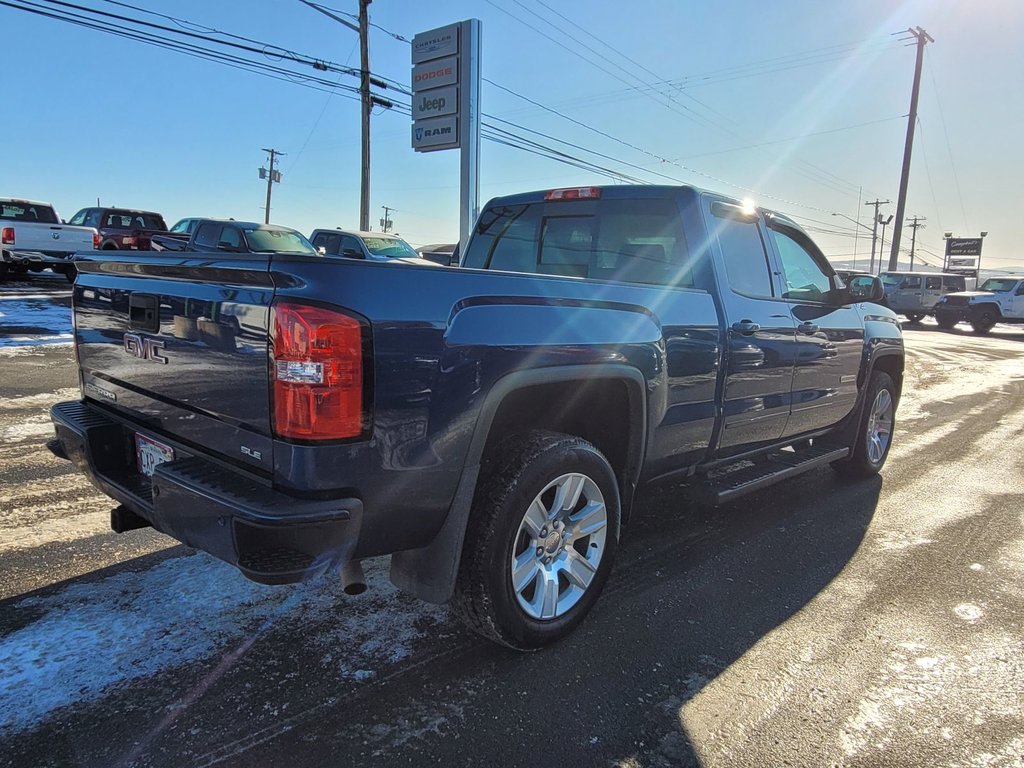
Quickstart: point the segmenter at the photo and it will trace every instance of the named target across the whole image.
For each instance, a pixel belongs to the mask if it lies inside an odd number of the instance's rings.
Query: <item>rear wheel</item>
[[[990,307],[983,306],[979,308],[972,313],[971,322],[972,327],[975,333],[983,335],[989,332],[999,319],[996,311]]]
[[[907,313],[907,317],[909,322],[915,324],[920,322],[924,315],[921,313]]]
[[[488,458],[475,498],[462,556],[452,608],[471,629],[494,641],[519,650],[534,650],[565,637],[582,621],[596,601],[608,577],[617,546],[619,527],[619,494],[613,470],[603,455],[589,442],[570,435],[536,431],[508,439]]]
[[[861,479],[877,474],[884,464],[891,446],[895,422],[896,394],[892,378],[885,372],[876,370],[872,373],[866,394],[865,406],[857,426],[857,436],[851,455],[846,459],[833,463],[833,467],[840,475],[853,479]]]

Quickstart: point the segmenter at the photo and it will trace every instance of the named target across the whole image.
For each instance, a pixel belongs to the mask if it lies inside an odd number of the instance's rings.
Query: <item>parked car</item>
[[[987,334],[996,323],[1013,324],[1024,324],[1024,276],[1008,275],[986,279],[975,291],[966,291],[947,294],[936,302],[934,314],[939,327],[950,330],[959,322],[969,322],[976,334]]]
[[[315,229],[309,237],[315,248],[322,249],[324,255],[391,263],[422,264],[427,261],[399,236],[387,233],[352,231],[337,229]]]
[[[187,251],[243,253],[301,253],[316,255],[316,248],[298,231],[281,226],[231,220],[211,219],[194,219],[191,234],[186,237],[180,232],[152,236],[154,251]]]
[[[96,228],[100,235],[100,250],[150,250],[150,238],[153,234],[167,232],[167,226],[160,214],[148,211],[111,207],[90,207],[78,211],[68,222],[75,225],[82,225]]]
[[[884,287],[887,305],[896,312],[907,317],[910,322],[917,323],[924,317],[932,313],[940,297],[949,293],[965,291],[966,284],[964,276],[935,272],[911,271],[889,271],[879,274]]]
[[[888,457],[904,373],[904,345],[895,313],[867,302],[883,294],[876,276],[856,276],[844,287],[819,249],[792,219],[689,187],[620,186],[529,192],[490,201],[480,214],[460,269],[414,266],[396,269],[372,259],[340,259],[271,252],[186,264],[174,254],[109,253],[103,262],[84,262],[75,289],[76,348],[83,398],[54,406],[55,454],[72,459],[117,505],[111,523],[117,532],[148,525],[237,566],[248,578],[267,583],[295,582],[339,566],[347,592],[364,588],[360,559],[391,554],[391,581],[424,600],[448,602],[475,631],[506,646],[529,650],[562,638],[582,621],[602,590],[641,483],[683,477],[720,503],[829,463],[846,477],[872,477]],[[177,334],[176,316],[192,301],[209,317],[229,303],[248,306],[253,340],[233,350]]]
[[[38,272],[48,268],[73,280],[76,272],[72,257],[76,251],[89,251],[99,246],[99,235],[94,228],[86,226],[71,226],[63,223],[50,203],[14,198],[0,197],[0,281],[10,273]]]
[[[458,243],[451,244],[435,244],[423,246],[416,249],[421,257],[444,266],[458,266]]]

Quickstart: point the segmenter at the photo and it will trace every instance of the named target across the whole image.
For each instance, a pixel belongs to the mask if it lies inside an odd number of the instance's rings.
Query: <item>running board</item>
[[[778,451],[768,454],[766,461],[731,471],[717,471],[694,489],[714,506],[728,503],[745,495],[844,458],[849,454],[849,448],[819,448],[811,447],[795,451]]]

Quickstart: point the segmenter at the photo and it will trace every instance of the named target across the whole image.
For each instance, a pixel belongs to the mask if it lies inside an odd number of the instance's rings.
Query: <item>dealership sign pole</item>
[[[459,254],[464,255],[470,232],[479,212],[480,83],[481,22],[475,18],[415,35],[412,45],[412,146],[415,151],[426,152],[460,148],[460,223]]]

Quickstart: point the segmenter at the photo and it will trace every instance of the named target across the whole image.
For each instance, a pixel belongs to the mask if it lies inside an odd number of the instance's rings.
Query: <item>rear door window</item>
[[[774,297],[774,292],[767,254],[756,221],[744,221],[733,218],[716,216],[713,221],[716,235],[722,252],[726,270],[726,275],[730,288],[737,293],[753,297]]]
[[[963,277],[943,277],[943,288],[948,291],[964,291],[966,283]]]
[[[942,277],[926,277],[926,290],[941,290],[942,282]]]

